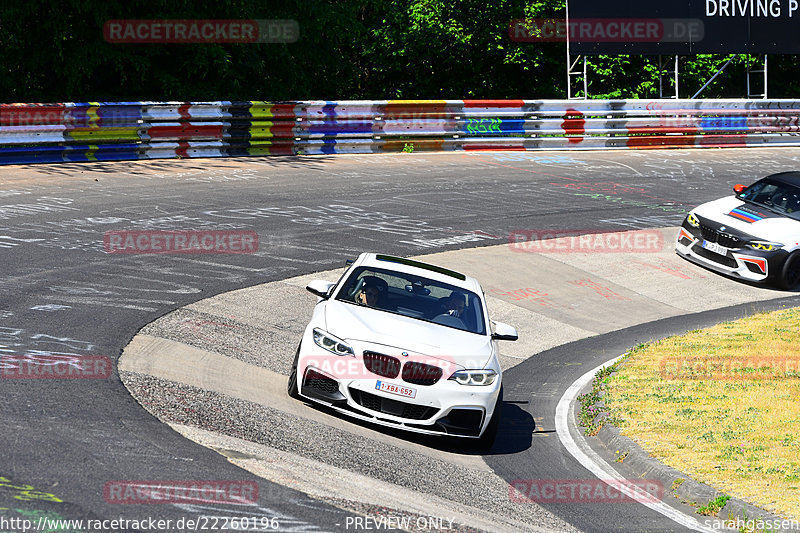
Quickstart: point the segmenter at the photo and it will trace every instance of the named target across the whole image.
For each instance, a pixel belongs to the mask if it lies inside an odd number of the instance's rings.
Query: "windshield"
[[[736,196],[740,199],[750,203],[764,207],[776,213],[800,220],[800,188],[784,183],[765,179],[755,183]]]
[[[361,267],[354,270],[339,291],[336,300],[365,306],[400,315],[482,335],[486,332],[482,306],[480,299],[475,293],[455,286],[421,277],[403,273],[374,268]]]

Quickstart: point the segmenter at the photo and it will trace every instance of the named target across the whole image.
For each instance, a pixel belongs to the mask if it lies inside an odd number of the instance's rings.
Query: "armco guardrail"
[[[494,150],[595,149],[686,147],[800,146],[800,100],[390,100],[386,101],[308,101],[274,102],[244,101],[194,102],[120,102],[41,104],[0,104],[0,164],[169,158],[391,152],[407,150]]]

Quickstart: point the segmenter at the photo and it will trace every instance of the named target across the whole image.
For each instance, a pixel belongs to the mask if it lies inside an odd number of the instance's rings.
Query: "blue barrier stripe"
[[[143,145],[132,143],[127,144],[112,144],[82,145],[77,145],[63,146],[61,150],[65,152],[74,151],[86,151],[90,150],[107,151],[116,151],[135,150],[141,147]]]
[[[747,131],[749,130],[747,118],[740,116],[733,116],[731,117],[703,117],[700,122],[699,128],[704,131]]]
[[[488,118],[482,118],[478,119],[466,119],[465,123],[458,132],[469,135],[501,134],[518,133],[526,133],[524,119]]]
[[[0,156],[0,164],[9,165],[17,164],[40,163],[57,163],[65,161],[58,152],[52,154],[28,155],[21,154],[17,156]]]
[[[323,114],[327,117],[333,118],[337,116],[336,110],[337,102],[327,102],[323,107]]]

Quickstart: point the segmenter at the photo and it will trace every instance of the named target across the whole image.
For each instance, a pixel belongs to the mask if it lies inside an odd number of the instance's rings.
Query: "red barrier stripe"
[[[381,150],[385,152],[402,152],[406,145],[412,145],[415,151],[421,150],[428,151],[439,151],[443,150],[444,140],[437,139],[433,140],[429,139],[423,140],[385,140],[380,146]]]
[[[224,126],[220,125],[182,124],[181,125],[159,126],[152,126],[147,130],[147,134],[153,139],[173,138],[186,139],[190,139],[196,137],[220,139],[222,138]]]
[[[187,103],[186,104],[179,106],[178,111],[179,114],[182,119],[187,120],[191,119],[191,114],[190,112],[191,104]]]
[[[175,152],[178,157],[184,158],[188,158],[189,156],[187,152],[189,145],[187,142],[180,142],[179,147],[175,149]]]
[[[561,125],[562,129],[568,134],[584,134],[586,121],[581,112],[574,109],[569,108],[565,110],[564,119]],[[583,141],[583,137],[568,137],[568,144],[577,144]],[[577,118],[567,119],[568,116],[578,117]]]
[[[688,146],[694,145],[697,136],[691,135],[687,135],[685,136],[660,136],[632,137],[627,140],[626,145],[633,148],[642,147]]]
[[[295,136],[294,132],[295,122],[291,122],[284,124],[276,123],[271,126],[269,130],[274,137],[287,138],[291,138]]]
[[[291,119],[296,118],[295,109],[295,103],[288,103],[286,104],[273,104],[271,107],[272,114],[274,118]]]
[[[268,153],[271,155],[294,155],[294,150],[293,145],[282,145],[272,146],[268,148]]]
[[[569,133],[585,133],[585,119],[565,119],[561,125],[562,129]]]
[[[427,118],[444,118],[449,116],[452,112],[453,106],[444,101],[414,101],[394,100],[386,103],[383,107],[383,112],[378,108],[378,114],[395,118],[410,118],[419,117],[423,114]]]
[[[692,135],[664,136],[632,137],[628,139],[626,145],[633,148],[650,147],[668,147],[701,146],[709,147],[720,146],[746,146],[747,135],[741,134],[735,135]]]

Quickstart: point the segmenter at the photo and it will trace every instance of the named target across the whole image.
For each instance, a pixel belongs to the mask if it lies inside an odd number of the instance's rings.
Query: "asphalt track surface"
[[[619,230],[677,225],[690,207],[727,193],[735,182],[748,183],[768,173],[795,169],[800,150],[738,150],[548,153],[413,154],[361,156],[79,164],[3,168],[0,174],[0,245],[3,271],[0,304],[0,351],[4,366],[43,356],[62,357],[108,356],[114,361],[138,329],[171,310],[225,291],[335,267],[365,250],[408,255],[503,242],[514,229]],[[278,517],[284,530],[336,531],[346,516],[340,509],[244,472],[218,454],[186,440],[143,410],[122,386],[115,368],[108,379],[0,379],[3,404],[0,442],[4,455],[0,484],[0,506],[5,517],[126,518],[183,519],[211,514],[243,515],[242,506],[120,505],[104,498],[105,484],[117,480],[245,480],[259,483],[258,504],[245,508],[248,516]],[[157,230],[242,229],[259,233],[259,252],[247,255],[114,255],[103,252],[103,235],[107,230]],[[616,356],[642,335],[667,334],[762,308],[753,304],[745,308],[671,319],[593,338],[540,354],[558,360],[579,357],[587,364]],[[561,505],[549,509],[579,529],[674,531],[674,524],[640,506]],[[510,436],[485,460],[502,477],[521,459],[536,464],[553,441],[540,445]],[[506,374],[508,407],[536,392],[527,372],[542,373],[521,364]],[[548,450],[561,460],[545,465],[549,478],[581,479],[581,468],[559,449]],[[543,378],[568,386],[576,377],[565,364]],[[542,399],[547,409],[554,408],[559,397],[553,389],[553,400]]]

